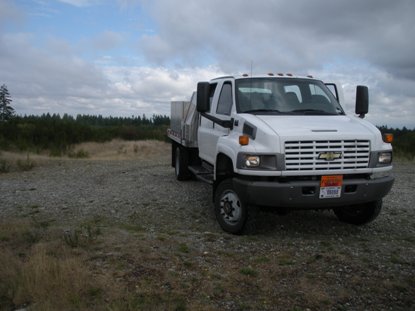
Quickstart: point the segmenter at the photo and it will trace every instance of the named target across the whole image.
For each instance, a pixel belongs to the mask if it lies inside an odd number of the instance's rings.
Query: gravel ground
[[[381,214],[373,223],[360,227],[339,223],[332,212],[301,211],[282,216],[266,213],[259,214],[259,231],[253,236],[234,236],[224,233],[216,222],[212,207],[210,186],[197,181],[177,182],[173,170],[169,165],[169,150],[164,153],[150,160],[55,160],[35,167],[32,171],[0,174],[0,217],[4,219],[11,217],[40,217],[68,226],[88,218],[103,217],[115,223],[133,223],[140,226],[147,239],[154,236],[175,236],[176,242],[187,246],[182,255],[188,257],[188,268],[185,273],[177,265],[164,263],[163,269],[176,271],[183,280],[200,281],[199,286],[186,293],[187,305],[195,307],[203,305],[205,309],[259,309],[312,310],[316,309],[339,310],[404,310],[415,309],[415,209],[413,204],[415,184],[415,163],[396,162],[394,170],[396,181],[391,192],[384,200],[384,207]],[[222,281],[220,289],[208,287],[212,274]],[[167,254],[169,250],[160,238],[154,252]],[[238,271],[239,276],[230,273],[232,269]],[[203,297],[202,290],[209,295]]]

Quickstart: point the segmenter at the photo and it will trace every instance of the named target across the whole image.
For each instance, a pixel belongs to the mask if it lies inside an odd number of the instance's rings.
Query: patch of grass
[[[295,264],[294,259],[293,261],[292,257],[287,254],[279,255],[277,259],[278,265],[283,266],[287,266]]]
[[[189,261],[184,261],[183,263],[184,267],[188,268],[189,269],[193,267],[193,263]]]
[[[185,243],[181,243],[178,247],[178,251],[182,252],[183,253],[189,253],[190,251],[189,247]]]
[[[0,309],[11,310],[26,308],[33,310],[85,310],[96,301],[102,299],[103,288],[99,280],[93,278],[86,265],[83,257],[79,252],[75,253],[63,245],[53,231],[49,231],[51,221],[42,221],[36,222],[25,219],[9,219],[0,224],[0,270]]]
[[[6,310],[13,310],[15,305],[13,300],[17,293],[19,289],[19,282],[21,271],[21,265],[18,258],[8,249],[3,249],[0,253],[0,306]]]
[[[138,291],[136,292],[130,292],[125,295],[121,298],[117,300],[112,302],[109,306],[109,310],[119,311],[130,310],[168,310],[183,311],[187,310],[186,303],[185,299],[178,294],[172,293],[167,294],[163,293],[153,292]]]
[[[49,156],[52,157],[62,157],[63,153],[64,155],[64,150],[63,150],[59,148],[51,148],[49,151]]]
[[[254,262],[260,264],[269,263],[271,261],[268,257],[264,256],[261,256],[256,258],[255,257]]]
[[[204,235],[205,241],[209,242],[213,242],[217,241],[218,237],[216,234],[210,232],[206,232]]]
[[[33,249],[27,261],[22,263],[20,268],[21,276],[19,279],[19,288],[15,295],[14,300],[18,306],[29,301],[36,304],[36,309],[48,309],[52,307],[60,309],[79,309],[83,304],[87,296],[91,294],[92,289],[96,290],[96,285],[92,284],[89,272],[82,262],[81,258],[73,256],[69,253],[60,258],[51,256],[47,245],[41,244],[37,244]]]
[[[244,267],[240,269],[239,272],[243,275],[252,277],[256,277],[258,274],[258,272],[251,267]]]
[[[75,152],[69,152],[68,155],[70,158],[82,159],[83,158],[89,158],[89,153],[83,149],[81,149]]]
[[[23,246],[24,249],[40,241],[45,234],[45,230],[41,227],[36,226],[34,222],[28,219],[11,219],[11,220],[0,222],[0,241],[7,242],[11,245],[16,246]]]
[[[29,154],[27,154],[27,156],[25,160],[20,160],[20,159],[16,161],[16,164],[19,170],[24,171],[28,171],[32,170],[35,166],[35,165],[34,161],[31,160]]]
[[[125,230],[131,233],[141,233],[145,231],[145,230],[142,226],[137,224],[132,224],[124,223],[119,225],[120,228]]]
[[[393,253],[390,258],[391,263],[401,265],[409,264],[397,254]]]
[[[8,161],[4,159],[0,159],[0,173],[6,173],[10,171],[10,167],[11,167],[9,162]]]
[[[101,229],[98,223],[94,221],[87,221],[74,228],[65,230],[63,235],[63,239],[66,244],[72,248],[85,247],[91,244],[101,233]]]
[[[167,239],[167,237],[163,234],[158,234],[157,237],[158,240],[162,242],[166,241]]]

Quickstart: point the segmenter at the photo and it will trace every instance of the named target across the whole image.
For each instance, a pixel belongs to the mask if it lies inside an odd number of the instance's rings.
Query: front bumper
[[[245,199],[248,204],[272,207],[286,207],[294,209],[310,209],[329,208],[366,203],[379,200],[385,196],[390,190],[394,181],[394,177],[388,176],[377,179],[369,180],[360,178],[352,179],[345,179],[343,182],[341,196],[340,198],[319,199],[320,184],[320,180],[299,180],[283,182],[273,181],[259,181],[247,180],[236,177],[233,180],[234,186],[236,190]]]

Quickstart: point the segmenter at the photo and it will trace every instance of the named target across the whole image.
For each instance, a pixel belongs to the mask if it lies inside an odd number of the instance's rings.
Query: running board
[[[202,181],[212,185],[213,183],[213,172],[205,167],[203,166],[189,166],[188,168],[190,172],[192,172],[195,176],[198,179]]]

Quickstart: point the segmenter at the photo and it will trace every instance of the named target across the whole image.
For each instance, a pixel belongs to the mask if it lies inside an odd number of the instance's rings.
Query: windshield
[[[331,92],[321,81],[308,79],[258,78],[240,79],[236,80],[236,105],[238,113],[267,114],[312,115],[339,115],[345,113]]]

